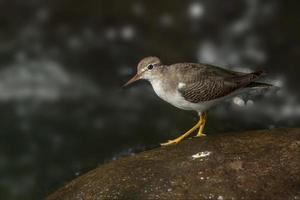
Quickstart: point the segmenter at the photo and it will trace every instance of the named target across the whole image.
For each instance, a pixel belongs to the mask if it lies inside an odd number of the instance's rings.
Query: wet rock
[[[75,179],[47,197],[47,200],[59,200],[122,199],[215,199],[219,200],[234,199],[300,199],[300,129],[275,129],[234,133],[227,133],[216,136],[208,136],[204,138],[190,138],[174,146],[163,147],[141,153],[137,155],[120,159],[99,167]]]

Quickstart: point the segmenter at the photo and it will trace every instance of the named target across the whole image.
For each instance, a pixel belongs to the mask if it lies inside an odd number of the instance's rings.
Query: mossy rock
[[[46,198],[48,200],[70,200],[123,199],[215,199],[219,200],[226,199],[273,199],[288,199],[293,200],[300,199],[300,129],[271,129],[264,130],[234,133],[226,133],[215,136],[209,136],[201,138],[189,138],[176,145],[158,148],[153,150],[143,152],[136,155],[123,158],[101,166],[73,180]]]

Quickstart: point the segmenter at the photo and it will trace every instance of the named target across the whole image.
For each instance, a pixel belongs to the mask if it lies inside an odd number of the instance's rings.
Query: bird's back
[[[199,76],[206,77],[227,78],[235,77],[236,76],[245,75],[245,73],[228,70],[217,66],[207,64],[197,63],[178,63],[174,64],[169,66],[169,67],[177,72],[177,75],[181,78],[185,79],[186,78],[195,78]]]
[[[167,67],[169,72],[172,72],[167,74],[172,74],[174,82],[173,85],[176,83],[182,85],[178,85],[177,89],[186,100],[190,102],[195,103],[212,100],[223,97],[235,91],[236,90],[247,86],[262,75],[264,71],[259,71],[251,73],[246,74],[246,73],[237,72],[221,68],[216,66],[204,64],[196,63],[177,63]]]

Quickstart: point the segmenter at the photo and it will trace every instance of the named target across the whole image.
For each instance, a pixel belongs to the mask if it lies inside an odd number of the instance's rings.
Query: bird
[[[219,104],[225,100],[233,97],[238,94],[246,92],[250,89],[268,88],[274,86],[270,84],[255,81],[266,74],[264,70],[259,70],[249,73],[245,73],[229,70],[209,64],[195,63],[190,63],[186,62],[167,65],[161,62],[160,58],[153,56],[149,56],[140,60],[137,66],[137,73],[123,86],[125,87],[141,79],[149,81],[153,89],[158,96],[165,101],[178,108],[183,110],[196,111],[199,116],[199,120],[193,127],[183,134],[176,138],[161,144],[163,146],[173,145],[178,143],[198,129],[196,137],[202,137],[207,135],[204,132],[204,128],[207,121],[207,113],[209,109]]]

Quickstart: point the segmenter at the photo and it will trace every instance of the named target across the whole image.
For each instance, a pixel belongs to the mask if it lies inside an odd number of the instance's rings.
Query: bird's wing
[[[178,90],[185,99],[190,102],[197,103],[203,101],[207,101],[216,99],[227,95],[235,90],[246,86],[259,77],[263,73],[260,71],[248,74],[226,70],[215,66],[209,65],[199,64],[187,63],[176,67],[179,82],[183,83],[178,88]]]

